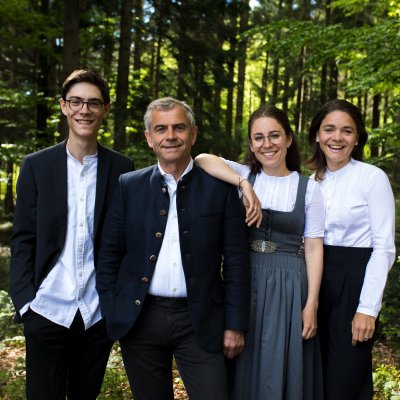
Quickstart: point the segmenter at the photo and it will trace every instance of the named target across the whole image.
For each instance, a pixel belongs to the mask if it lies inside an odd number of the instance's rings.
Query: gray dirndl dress
[[[276,211],[267,209],[263,211],[263,221],[260,228],[251,227],[249,231],[251,270],[251,295],[250,328],[247,334],[244,352],[237,357],[232,394],[233,400],[307,400],[322,399],[322,378],[318,337],[306,341],[302,341],[302,311],[307,299],[307,274],[304,256],[303,239],[305,220],[305,197],[308,179],[300,174],[295,207],[291,212]]]

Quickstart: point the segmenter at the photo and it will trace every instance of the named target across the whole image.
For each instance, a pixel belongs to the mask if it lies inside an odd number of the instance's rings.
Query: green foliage
[[[388,366],[382,364],[378,366],[373,374],[374,386],[374,400],[400,400],[400,370],[393,366]]]
[[[0,290],[0,340],[2,340],[22,334],[22,326],[18,325],[13,322],[14,308],[8,293],[3,290]]]
[[[25,341],[22,335],[22,327],[15,324],[12,320],[14,312],[13,306],[10,298],[5,290],[0,290],[0,379],[0,400],[25,400],[25,360],[23,356],[24,352],[23,350]],[[0,254],[0,261],[9,258],[4,256],[4,252]],[[5,357],[5,354],[10,354],[12,353],[16,354],[11,358]],[[3,267],[0,264],[0,269]]]
[[[128,379],[125,372],[123,364],[119,345],[116,343],[113,347],[108,363],[103,383],[101,392],[98,398],[100,400],[127,400],[132,399],[131,391],[129,385]]]
[[[13,360],[13,364],[11,368],[0,368],[0,400],[26,400],[25,391],[25,361],[23,357],[19,357],[15,360]],[[0,354],[7,348],[9,352],[9,350],[16,345],[14,345],[6,341],[0,344]]]

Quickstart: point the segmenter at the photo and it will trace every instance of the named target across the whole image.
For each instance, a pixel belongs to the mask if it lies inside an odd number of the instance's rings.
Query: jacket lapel
[[[60,227],[64,233],[64,238],[65,240],[65,235],[67,223],[68,203],[68,196],[67,167],[67,161],[66,144],[66,140],[55,147],[54,156],[54,167],[53,171],[49,171],[49,174],[53,172],[54,176],[55,200],[56,198],[55,206],[60,207]]]
[[[94,238],[97,232],[104,204],[107,194],[107,189],[109,180],[109,176],[111,165],[111,159],[110,154],[106,151],[104,147],[98,144],[98,164],[97,169],[96,190],[96,194],[94,216]]]

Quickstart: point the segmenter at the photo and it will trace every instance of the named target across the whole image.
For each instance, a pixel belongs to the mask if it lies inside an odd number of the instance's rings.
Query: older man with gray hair
[[[193,112],[187,104],[172,98],[154,100],[148,107],[144,120],[147,143],[157,156],[158,164],[135,172],[122,175],[104,226],[98,263],[97,284],[102,310],[110,338],[120,341],[125,366],[135,400],[173,400],[172,371],[172,359],[175,359],[190,399],[222,400],[227,398],[227,386],[224,355],[232,359],[244,349],[244,332],[248,327],[249,293],[249,264],[244,216],[234,187],[210,176],[193,163],[191,151],[198,135]]]

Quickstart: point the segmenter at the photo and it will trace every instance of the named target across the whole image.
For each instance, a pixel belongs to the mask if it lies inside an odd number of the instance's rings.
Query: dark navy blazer
[[[223,330],[228,329],[247,330],[249,311],[249,253],[247,245],[247,233],[242,210],[236,188],[212,177],[195,165],[193,169],[178,182],[177,193],[177,208],[181,254],[187,289],[189,313],[197,341],[208,352],[220,352],[223,347]],[[166,227],[170,200],[167,187],[157,165],[121,176],[103,228],[97,268],[97,289],[99,293],[102,313],[106,320],[109,335],[114,341],[127,334],[139,316],[153,275]]]
[[[13,231],[11,239],[10,284],[10,295],[17,311],[16,320],[19,321],[18,312],[25,304],[33,300],[40,285],[57,261],[64,247],[66,236],[68,204],[67,162],[66,141],[26,156],[22,164],[17,184],[17,200],[14,215]],[[120,175],[134,169],[132,161],[123,155],[98,144],[98,160],[95,207],[94,214],[94,254],[96,258],[99,245],[99,235],[107,210]]]

